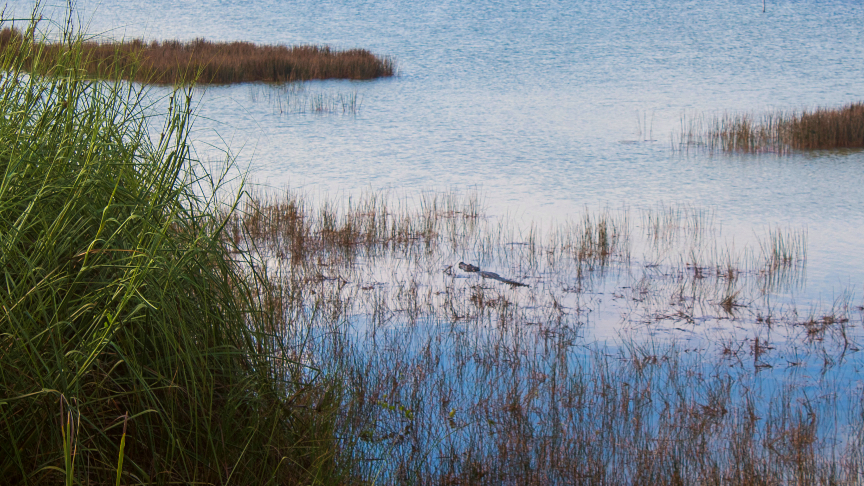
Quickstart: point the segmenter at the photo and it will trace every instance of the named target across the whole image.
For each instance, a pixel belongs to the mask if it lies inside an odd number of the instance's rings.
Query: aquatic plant
[[[390,58],[377,56],[365,49],[335,50],[327,46],[304,45],[300,46],[270,45],[258,45],[247,42],[212,42],[201,38],[190,42],[170,41],[158,41],[146,42],[140,39],[128,41],[80,41],[75,47],[82,59],[76,68],[84,70],[90,77],[101,79],[124,79],[143,83],[172,85],[193,82],[219,84],[254,82],[283,82],[318,79],[370,79],[395,75],[395,62]],[[49,42],[10,28],[4,28],[0,33],[0,49],[20,51],[20,44],[33,43],[22,63],[24,69],[44,73],[55,65],[58,58],[65,55],[70,46],[63,42]]]
[[[864,318],[847,300],[800,317],[794,304],[775,302],[772,292],[789,292],[806,264],[806,233],[773,228],[748,251],[718,246],[720,231],[711,213],[688,207],[671,207],[645,212],[641,235],[625,212],[590,212],[544,231],[533,225],[525,232],[477,211],[476,195],[446,194],[395,204],[379,192],[348,200],[318,200],[292,190],[280,195],[256,193],[228,224],[241,247],[264,254],[268,277],[285,290],[284,308],[295,328],[306,330],[293,343],[305,362],[339,375],[344,384],[336,427],[341,442],[337,462],[350,469],[353,482],[432,484],[631,484],[649,481],[666,484],[857,484],[863,475],[861,389],[846,387],[846,377],[861,362],[857,352]],[[514,288],[458,270],[458,261],[468,261],[531,284],[528,288]],[[799,379],[799,369],[819,378]],[[764,283],[779,271],[788,277]]]
[[[804,111],[799,114],[793,114],[789,123],[790,138],[792,148],[798,150],[809,150],[843,148],[864,148],[864,103],[858,102],[846,105],[840,108],[818,108],[812,111]]]
[[[795,151],[852,148],[864,148],[864,103],[856,102],[837,108],[820,108],[798,112],[771,112],[756,116],[745,113],[732,114],[726,113],[721,116],[710,118],[699,116],[688,119],[682,119],[681,128],[676,148],[685,150],[691,147],[703,147],[710,151],[783,154]]]

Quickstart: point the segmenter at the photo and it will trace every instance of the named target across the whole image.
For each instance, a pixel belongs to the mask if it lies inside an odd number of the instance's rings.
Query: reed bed
[[[806,232],[771,228],[753,248],[725,247],[712,213],[689,207],[658,208],[637,220],[617,211],[590,212],[545,230],[534,226],[525,230],[503,220],[486,218],[475,194],[425,195],[414,202],[395,202],[376,192],[350,201],[329,200],[313,204],[299,192],[256,194],[229,224],[240,247],[265,255],[268,278],[285,291],[283,305],[293,328],[303,330],[290,345],[308,366],[333,371],[343,384],[336,430],[340,446],[337,462],[351,471],[351,482],[370,484],[746,484],[857,484],[864,480],[862,388],[847,385],[860,381],[862,312],[848,296],[825,309],[779,298],[801,281],[771,276],[800,274],[806,265]],[[454,263],[468,261],[529,285],[517,288],[460,271]]]
[[[760,116],[748,114],[727,114],[712,118],[698,117],[682,120],[681,131],[677,145],[685,150],[691,147],[702,147],[710,151],[784,154],[798,151],[864,148],[864,103],[856,102],[837,108],[818,108],[812,111],[767,113]]]
[[[319,79],[341,79],[364,80],[393,76],[396,70],[394,61],[390,58],[377,56],[365,49],[335,50],[327,46],[313,46],[258,45],[247,42],[215,42],[199,39],[190,42],[170,41],[158,41],[146,42],[140,39],[130,41],[108,42],[78,42],[75,47],[82,59],[76,68],[84,70],[89,77],[100,79],[123,79],[142,83],[176,85],[194,81],[199,84],[224,84],[258,82],[278,83]],[[20,50],[20,44],[33,43],[23,64],[24,69],[43,73],[56,65],[56,60],[69,49],[68,41],[52,42],[35,39],[34,35],[24,35],[21,31],[8,27],[0,31],[0,49]]]
[[[66,51],[58,52],[49,71],[68,73],[64,76],[27,75],[37,44],[7,45],[0,55],[0,263],[4,291],[0,292],[0,475],[4,484],[285,484],[337,481],[333,432],[336,382],[303,366],[285,344],[292,330],[276,311],[275,290],[250,255],[231,250],[218,209],[235,201],[216,199],[218,180],[200,171],[190,155],[191,90],[174,92],[169,111],[159,118],[145,117],[144,94],[127,83],[88,81],[80,73],[81,45],[73,40]],[[159,141],[149,138],[160,122]]]

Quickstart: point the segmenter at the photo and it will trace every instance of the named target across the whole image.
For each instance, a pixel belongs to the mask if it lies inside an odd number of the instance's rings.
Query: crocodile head
[[[477,266],[476,266],[462,262],[459,262],[458,266],[462,271],[467,272],[477,272],[481,269]]]

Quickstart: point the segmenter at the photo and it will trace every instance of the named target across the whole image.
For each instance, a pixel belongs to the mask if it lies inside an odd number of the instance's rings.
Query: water
[[[262,85],[211,87],[202,93],[195,136],[200,157],[221,160],[223,150],[231,150],[256,183],[278,188],[289,186],[315,194],[355,194],[368,189],[388,189],[410,197],[423,190],[481,188],[489,215],[512,215],[526,223],[547,224],[580,216],[584,208],[643,209],[682,203],[714,211],[730,245],[751,247],[771,226],[807,230],[807,298],[828,303],[845,291],[860,292],[864,279],[864,170],[864,152],[809,153],[783,157],[674,152],[672,136],[680,131],[681,116],[839,105],[861,99],[864,88],[864,7],[858,2],[771,1],[764,14],[759,0],[716,2],[677,1],[580,3],[572,2],[396,2],[292,1],[126,2],[78,1],[78,21],[87,31],[114,38],[246,40],[261,43],[321,43],[340,48],[363,47],[398,60],[398,78],[363,82],[333,81],[304,83],[294,98],[317,95],[333,98],[356,93],[361,105],[356,114],[299,112],[288,108],[290,92]],[[26,17],[32,8],[29,2],[10,2],[6,16]],[[62,19],[65,3],[46,6],[46,18]]]
[[[864,241],[863,153],[813,153],[780,158],[673,153],[671,141],[683,115],[832,106],[860,99],[864,89],[864,33],[864,9],[859,2],[774,1],[763,15],[761,2],[605,2],[601,5],[566,2],[439,2],[421,5],[391,1],[371,2],[155,2],[79,1],[80,17],[90,31],[113,37],[243,40],[265,43],[322,43],[341,48],[363,47],[398,60],[399,78],[366,82],[335,81],[306,83],[307,93],[333,95],[357,93],[362,105],[355,115],[280,112],[273,98],[280,93],[265,86],[213,87],[204,94],[196,131],[200,156],[217,158],[216,149],[230,148],[251,171],[253,181],[270,186],[303,188],[313,193],[354,194],[365,188],[390,188],[410,194],[419,190],[481,187],[491,214],[517,214],[526,221],[565,219],[587,207],[640,208],[683,202],[716,210],[720,220],[741,243],[772,225],[809,229],[809,284],[826,296],[862,284]],[[9,9],[20,17],[30,10],[27,2],[12,2]]]
[[[201,92],[195,136],[199,156],[216,160],[227,147],[257,184],[278,188],[289,186],[313,195],[356,195],[362,191],[384,189],[409,197],[426,190],[480,190],[490,215],[544,227],[602,208],[627,209],[638,228],[640,210],[681,205],[711,211],[727,245],[738,250],[763,238],[771,227],[807,232],[807,265],[799,288],[775,298],[797,304],[803,321],[809,308],[817,318],[842,295],[858,307],[864,282],[864,151],[807,153],[781,157],[676,152],[672,142],[683,116],[835,106],[864,98],[864,7],[859,1],[769,1],[763,14],[761,1],[715,1],[502,2],[494,0],[421,2],[275,1],[123,2],[116,0],[78,1],[77,6],[88,31],[115,38],[243,40],[261,43],[312,43],[344,48],[361,47],[396,58],[401,73],[397,78],[363,82],[334,81],[305,83],[292,91],[261,85],[211,87]],[[735,336],[746,370],[772,390],[775,382],[802,382],[804,392],[822,396],[821,387],[849,385],[851,392],[831,407],[837,414],[852,408],[860,394],[861,353],[843,354],[834,365],[796,340],[747,316],[747,326],[724,317],[685,326],[711,336]],[[588,341],[615,336],[622,327],[633,335],[646,332],[636,312],[620,323],[622,312],[643,305],[645,316],[666,311],[677,280],[656,277],[657,305],[616,303],[616,294],[635,296],[635,284],[623,278],[605,280],[583,296],[571,295],[555,279],[532,281],[540,298],[557,292],[580,326],[589,326]],[[391,356],[373,340],[363,340],[364,325],[358,325],[358,345],[370,361],[383,355],[382,363],[421,361],[423,344],[437,336],[449,343],[457,334],[419,330],[420,344],[402,343]],[[356,93],[362,104],[356,113],[317,113],[292,108],[288,98],[321,95],[332,98]],[[357,308],[373,308],[366,285],[391,298],[409,284],[387,275],[352,282]],[[751,353],[755,329],[789,345],[770,354],[773,372],[753,370],[760,355]],[[482,257],[477,247],[432,263],[426,277],[407,270],[405,279],[442,280],[438,268],[459,258]],[[682,348],[693,342],[675,319],[647,331],[653,336],[676,336]],[[478,404],[476,380],[469,375],[455,401],[467,411]],[[470,314],[472,285],[455,278],[457,301]],[[403,395],[432,389],[430,383],[399,382]],[[7,15],[27,16],[29,2],[9,2]],[[442,346],[443,363],[472,346]],[[546,308],[523,307],[531,322],[541,320]],[[60,19],[63,5],[49,6],[45,17]],[[362,312],[343,321],[374,319]],[[604,320],[619,321],[620,327],[603,327]],[[480,342],[482,335],[467,330],[464,334]],[[713,302],[706,312],[723,316]],[[488,268],[511,278],[506,268]],[[453,380],[449,369],[441,368],[442,377]],[[397,322],[404,318],[393,304]],[[857,313],[851,325],[861,327]],[[538,364],[548,358],[538,351]],[[788,326],[790,335],[802,327]]]
[[[833,106],[861,99],[864,88],[864,7],[858,2],[771,1],[764,14],[759,0],[716,2],[677,1],[580,3],[572,2],[395,2],[293,1],[125,2],[104,0],[77,2],[79,22],[87,31],[114,38],[246,40],[262,43],[321,43],[340,48],[361,47],[396,58],[401,73],[398,78],[363,82],[333,81],[304,83],[303,92],[331,97],[356,93],[362,104],[355,114],[285,111],[286,93],[264,85],[212,87],[202,93],[195,136],[200,157],[219,160],[222,150],[231,150],[257,183],[278,188],[289,186],[315,194],[357,194],[360,190],[386,188],[410,196],[422,190],[480,188],[491,215],[513,215],[527,223],[570,219],[587,208],[646,208],[683,203],[714,211],[732,245],[751,244],[770,227],[806,229],[808,236],[807,284],[812,299],[831,300],[842,291],[860,291],[864,274],[864,170],[864,152],[810,153],[784,157],[737,156],[673,151],[672,139],[685,115]],[[29,2],[9,2],[6,16],[27,17],[32,7]],[[45,18],[62,19],[65,2],[46,6]]]

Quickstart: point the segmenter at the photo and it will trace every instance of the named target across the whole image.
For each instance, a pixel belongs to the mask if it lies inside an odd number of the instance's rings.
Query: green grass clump
[[[201,188],[212,180],[195,174],[188,138],[191,115],[191,92],[175,92],[157,143],[149,137],[154,120],[145,115],[144,96],[128,84],[87,81],[83,76],[81,40],[65,38],[66,50],[36,71],[25,65],[44,46],[26,41],[2,52],[0,62],[0,360],[0,482],[11,484],[284,484],[322,482],[334,475],[333,396],[322,383],[312,382],[283,343],[291,328],[269,305],[272,289],[252,262],[229,248],[216,198]]]

